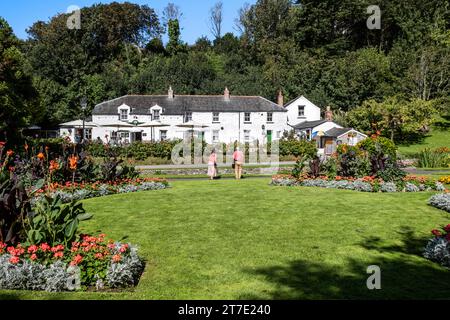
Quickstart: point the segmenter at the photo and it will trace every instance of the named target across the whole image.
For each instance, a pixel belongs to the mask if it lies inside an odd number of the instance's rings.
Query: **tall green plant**
[[[74,201],[68,204],[64,205],[58,195],[54,199],[46,195],[43,200],[37,203],[32,214],[30,214],[26,222],[26,227],[27,243],[34,244],[45,242],[51,244],[68,244],[76,240],[76,234],[80,222],[91,219],[93,215],[86,213],[81,203]]]

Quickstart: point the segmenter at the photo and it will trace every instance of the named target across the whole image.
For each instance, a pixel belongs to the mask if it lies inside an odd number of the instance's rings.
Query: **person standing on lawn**
[[[241,152],[239,147],[237,147],[233,155],[234,164],[235,168],[235,178],[238,180],[240,180],[242,176],[242,172],[244,160],[244,155],[242,151]]]
[[[214,149],[213,149],[209,157],[208,166],[208,176],[210,176],[210,179],[213,180],[217,175],[217,155]]]

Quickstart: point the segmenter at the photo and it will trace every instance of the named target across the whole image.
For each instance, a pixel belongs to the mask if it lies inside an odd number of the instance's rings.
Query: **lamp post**
[[[85,111],[87,107],[87,98],[84,96],[81,100],[82,115],[83,125],[82,132],[82,136],[81,143],[84,144],[85,140]]]

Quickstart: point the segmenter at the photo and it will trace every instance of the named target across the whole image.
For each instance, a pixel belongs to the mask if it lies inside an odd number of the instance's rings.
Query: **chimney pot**
[[[231,100],[230,99],[230,93],[227,87],[226,86],[224,93],[224,99],[227,101]]]
[[[169,99],[173,99],[174,97],[174,93],[172,87],[170,86],[168,91],[168,95]]]
[[[328,121],[333,121],[333,113],[330,106],[327,106],[325,114],[325,119]]]
[[[281,88],[278,93],[277,103],[280,107],[284,107],[284,98]]]

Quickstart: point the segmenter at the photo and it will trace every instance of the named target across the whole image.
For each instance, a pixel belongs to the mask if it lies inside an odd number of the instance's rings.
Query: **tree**
[[[351,126],[368,133],[374,133],[378,131],[387,136],[393,141],[400,140],[406,140],[422,136],[429,131],[428,127],[432,123],[434,115],[436,111],[432,102],[419,99],[415,99],[408,101],[395,96],[388,98],[382,102],[378,102],[374,100],[365,101],[360,107],[356,108],[348,113],[348,121]]]
[[[210,30],[216,40],[217,39],[221,38],[222,33],[223,13],[223,5],[222,1],[218,1],[210,10]]]
[[[9,141],[14,142],[19,138],[19,129],[35,120],[39,117],[39,112],[37,102],[37,93],[32,83],[32,78],[26,71],[26,61],[19,49],[20,42],[15,36],[12,29],[6,21],[0,17],[0,130],[7,132]]]
[[[183,14],[182,13],[179,6],[169,2],[167,6],[164,9],[162,15],[162,22],[164,26],[168,28],[169,22],[172,21],[176,20],[180,21],[181,18]]]
[[[168,26],[169,41],[168,42],[166,47],[166,51],[171,55],[175,55],[183,49],[183,45],[180,39],[180,34],[181,36],[179,22],[176,18],[175,20],[170,20]]]

